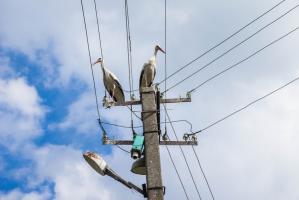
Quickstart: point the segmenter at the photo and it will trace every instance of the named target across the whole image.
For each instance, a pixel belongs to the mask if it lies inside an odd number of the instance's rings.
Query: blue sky
[[[142,199],[140,195],[125,188],[107,177],[100,177],[86,164],[81,153],[90,149],[104,156],[110,166],[127,179],[139,185],[145,182],[144,177],[136,176],[130,172],[132,161],[129,155],[115,147],[101,145],[101,132],[97,123],[97,116],[82,17],[80,1],[30,0],[23,2],[15,0],[3,0],[0,5],[0,200],[38,200],[99,199],[103,200],[126,199]],[[297,91],[299,87],[296,83],[239,114],[210,129],[198,137],[199,144],[196,148],[216,199],[244,200],[251,199],[295,200],[299,198],[298,186],[299,182],[298,166],[299,129],[298,118],[299,111]],[[298,59],[299,35],[298,31],[261,52],[258,55],[202,87],[192,95],[192,103],[169,105],[168,109],[173,120],[185,119],[191,121],[194,130],[198,130],[298,76]],[[260,1],[239,0],[206,2],[193,0],[187,1],[168,1],[167,52],[168,73],[171,73],[222,40],[259,15],[279,2],[274,0]],[[137,88],[139,74],[143,64],[151,56],[155,43],[164,48],[164,1],[137,1],[129,0],[132,46],[134,87]],[[105,63],[119,78],[124,88],[129,88],[126,52],[124,2],[98,0],[98,6],[100,15]],[[243,44],[198,74],[169,92],[168,97],[184,96],[188,90],[215,74],[259,49],[298,26],[298,7],[290,13]],[[287,0],[262,18],[219,47],[191,65],[168,81],[169,86],[184,78],[245,38],[298,4],[296,0]],[[164,147],[161,147],[161,159],[164,184],[167,188],[166,199],[185,199],[184,195]],[[91,47],[91,54],[93,61],[99,57],[99,46],[92,0],[84,0]],[[104,121],[130,126],[129,110],[125,108],[116,108],[106,109],[101,107],[100,112]],[[198,199],[196,192],[180,153],[176,147],[170,147],[183,180],[191,199]],[[211,199],[209,192],[190,147],[185,147],[185,151],[203,199]],[[129,139],[131,135],[129,130],[106,126],[107,131],[111,137]],[[104,94],[101,69],[94,67],[98,99],[100,103]],[[160,54],[157,59],[158,64],[156,81],[164,79],[164,56]],[[183,123],[176,123],[175,127],[180,137],[190,129]],[[168,127],[169,135],[173,137],[170,127]],[[136,125],[141,122],[135,119]]]

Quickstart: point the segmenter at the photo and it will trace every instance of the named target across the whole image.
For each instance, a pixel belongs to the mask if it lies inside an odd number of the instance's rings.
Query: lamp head
[[[97,172],[103,176],[107,174],[106,173],[107,164],[104,159],[100,156],[93,152],[85,152],[83,155],[84,158],[89,165]]]

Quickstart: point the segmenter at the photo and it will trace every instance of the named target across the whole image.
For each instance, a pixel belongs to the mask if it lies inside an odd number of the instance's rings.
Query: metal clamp
[[[157,190],[162,189],[163,191],[163,195],[165,195],[166,189],[166,187],[164,186],[159,186],[155,187],[151,187],[146,189],[149,190]]]
[[[144,110],[146,111],[142,111],[142,113],[155,113],[159,111],[157,110]]]
[[[157,130],[154,130],[150,131],[146,131],[142,132],[145,134],[150,133],[159,133],[159,131]]]

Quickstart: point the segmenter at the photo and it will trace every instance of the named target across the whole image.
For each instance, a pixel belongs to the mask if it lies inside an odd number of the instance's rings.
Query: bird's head
[[[155,48],[155,52],[160,51],[165,54],[165,51],[158,45],[156,45]]]
[[[102,58],[98,58],[93,64],[94,65],[98,63],[103,63],[103,62]]]

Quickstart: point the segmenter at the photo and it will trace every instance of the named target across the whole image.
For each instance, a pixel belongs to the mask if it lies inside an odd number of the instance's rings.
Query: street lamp
[[[97,172],[101,175],[103,176],[107,175],[131,189],[133,189],[145,196],[145,191],[132,183],[127,181],[122,178],[109,167],[104,159],[100,156],[93,152],[87,152],[83,154],[83,156],[87,163]]]

